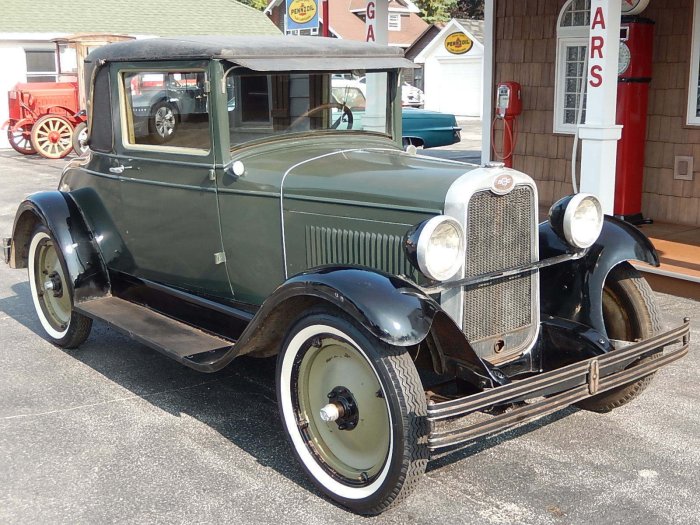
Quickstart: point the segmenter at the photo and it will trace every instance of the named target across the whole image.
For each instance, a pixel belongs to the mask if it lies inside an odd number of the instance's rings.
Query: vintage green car
[[[281,421],[300,464],[323,493],[358,513],[378,514],[407,495],[423,474],[431,452],[514,426],[572,404],[599,411],[611,410],[637,396],[658,369],[688,352],[689,321],[665,332],[652,293],[628,259],[659,265],[651,242],[632,226],[604,215],[593,195],[574,194],[553,205],[548,220],[538,225],[538,190],[530,176],[494,163],[482,167],[424,157],[401,148],[400,70],[413,65],[395,48],[335,39],[249,36],[139,40],[104,46],[89,54],[89,153],[67,164],[57,190],[32,195],[19,205],[11,238],[4,240],[4,256],[13,268],[27,268],[35,309],[50,341],[66,349],[84,343],[96,318],[189,367],[206,373],[235,365],[236,356],[278,356],[277,389]],[[190,80],[199,97],[195,115],[182,114],[169,140],[151,140],[136,103],[147,79],[168,73]],[[352,124],[352,109],[331,100],[332,75],[367,75],[368,103],[359,126],[339,126],[341,120]]]

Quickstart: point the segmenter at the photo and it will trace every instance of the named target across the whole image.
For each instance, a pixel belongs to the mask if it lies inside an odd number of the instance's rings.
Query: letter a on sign
[[[366,10],[366,42],[376,42],[374,27],[376,14],[375,9],[375,3],[368,0]]]
[[[598,26],[602,29],[606,28],[604,16],[602,8],[598,7],[596,10],[592,24],[591,28],[595,30]]]

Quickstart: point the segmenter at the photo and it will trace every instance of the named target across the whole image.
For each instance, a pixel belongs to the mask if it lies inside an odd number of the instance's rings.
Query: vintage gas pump
[[[516,117],[521,114],[522,110],[521,87],[518,82],[500,82],[497,87],[496,110],[496,116],[492,125],[492,135],[495,135],[496,124],[498,120],[502,120],[504,124],[503,135],[503,145],[500,154],[496,149],[494,137],[492,136],[492,145],[494,153],[497,158],[505,163],[506,167],[512,168],[513,160],[513,154],[517,137],[516,130]]]
[[[641,208],[647,121],[647,114],[649,91],[649,83],[651,83],[654,22],[650,19],[634,16],[622,17],[618,87],[617,122],[623,125],[622,136],[618,144],[614,214],[618,217],[634,224],[640,224],[652,221],[642,218]]]

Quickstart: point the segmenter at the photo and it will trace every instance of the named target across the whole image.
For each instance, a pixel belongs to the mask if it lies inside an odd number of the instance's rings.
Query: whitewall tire
[[[67,280],[66,266],[60,248],[48,229],[41,224],[33,232],[29,246],[28,261],[28,271],[31,294],[36,313],[43,328],[51,342],[63,348],[75,348],[84,342],[90,333],[92,320],[74,311],[70,284]]]
[[[389,346],[375,339],[350,319],[319,311],[309,313],[296,322],[289,331],[278,359],[277,372],[277,392],[282,422],[297,458],[306,472],[320,490],[333,499],[361,514],[378,514],[407,496],[424,473],[428,458],[427,441],[428,428],[425,395],[414,364],[405,349]]]

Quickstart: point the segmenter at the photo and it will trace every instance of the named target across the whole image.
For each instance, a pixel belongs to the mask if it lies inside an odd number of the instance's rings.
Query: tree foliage
[[[484,17],[484,0],[456,0],[456,6],[452,12],[452,16],[456,18],[483,19]]]
[[[267,7],[268,3],[268,1],[264,0],[237,0],[242,3],[259,10],[262,11]]]
[[[452,17],[452,12],[457,6],[459,0],[416,0],[415,3],[422,11],[421,16],[426,22],[432,23],[449,21]]]

